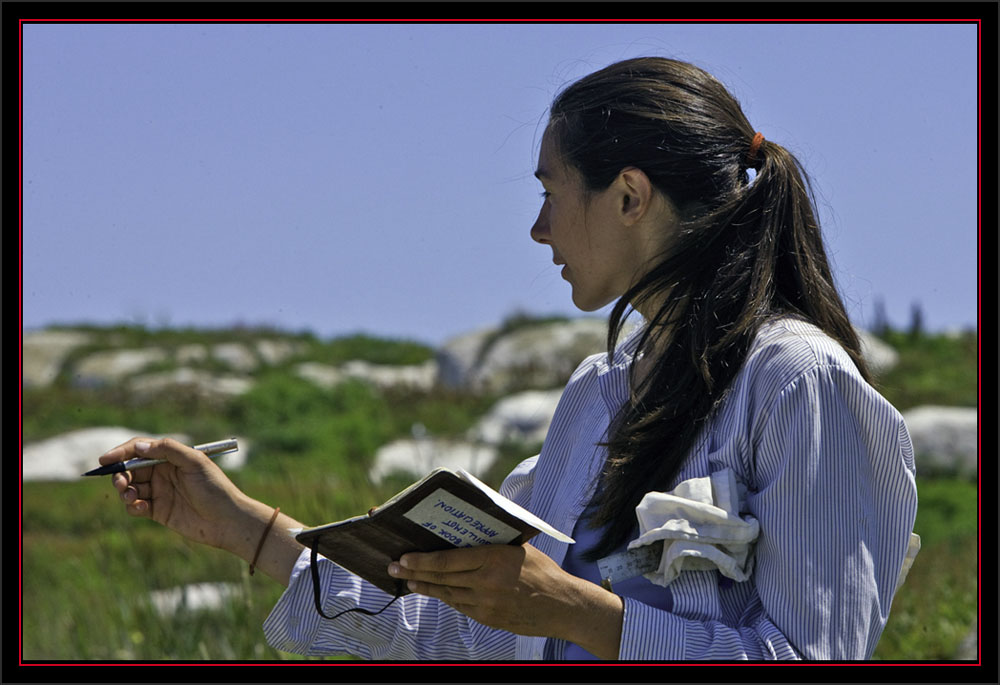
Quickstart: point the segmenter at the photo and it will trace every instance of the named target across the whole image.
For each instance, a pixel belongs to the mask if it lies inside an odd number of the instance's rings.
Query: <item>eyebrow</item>
[[[534,176],[539,179],[551,179],[551,175],[541,167],[534,172]]]

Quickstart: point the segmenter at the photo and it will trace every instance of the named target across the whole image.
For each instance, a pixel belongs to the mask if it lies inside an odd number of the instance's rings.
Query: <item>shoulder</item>
[[[745,369],[758,376],[764,374],[773,377],[774,383],[780,386],[786,385],[802,375],[818,368],[835,368],[861,379],[861,375],[850,356],[839,343],[816,326],[802,319],[793,317],[783,317],[764,324],[759,331],[747,355]]]
[[[800,318],[788,316],[773,320],[762,326],[752,344],[735,385],[738,392],[751,395],[755,405],[762,408],[772,405],[785,390],[799,383],[831,383],[870,388],[851,358],[839,343],[816,326]]]
[[[579,363],[569,381],[569,386],[579,382],[583,379],[606,375],[610,373],[616,374],[627,372],[645,330],[645,323],[626,327],[627,332],[618,342],[610,359],[607,351],[598,352],[588,356]]]

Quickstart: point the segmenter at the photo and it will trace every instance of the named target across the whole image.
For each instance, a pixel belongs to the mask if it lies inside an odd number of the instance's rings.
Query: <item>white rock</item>
[[[139,430],[122,427],[98,427],[76,430],[24,446],[22,452],[23,481],[44,480],[78,480],[83,473],[99,466],[98,457],[118,445],[138,436],[157,438],[162,436]],[[187,443],[189,438],[181,434],[172,434],[168,436]]]
[[[530,324],[501,335],[496,328],[479,330],[447,341],[437,352],[440,383],[446,386],[481,392],[504,392],[516,388],[548,389],[561,386],[584,357],[605,350],[607,326],[606,320],[595,318],[581,318],[560,322]]]
[[[279,364],[285,361],[291,357],[303,353],[306,349],[305,343],[282,340],[264,340],[256,341],[255,346],[257,352],[260,357],[266,364],[273,365]]]
[[[497,333],[498,328],[485,328],[458,336],[447,341],[437,350],[436,355],[439,375],[438,380],[443,386],[451,388],[466,388],[469,378],[479,359],[479,354],[487,340]]]
[[[507,441],[527,443],[538,443],[544,440],[557,405],[562,394],[562,390],[551,390],[547,391],[534,390],[522,392],[505,398],[495,404],[470,432],[470,436],[487,443],[497,445]]]
[[[175,359],[178,364],[185,365],[194,362],[202,362],[206,360],[209,355],[205,346],[201,344],[187,344],[179,347],[175,353]]]
[[[898,364],[899,358],[898,352],[892,347],[869,332],[861,329],[855,329],[860,339],[862,355],[874,375],[880,375],[890,370]]]
[[[213,358],[227,365],[235,371],[248,372],[252,371],[258,367],[259,363],[255,355],[244,345],[240,343],[220,343],[212,347],[211,351]]]
[[[978,617],[958,647],[953,658],[957,660],[969,660],[974,661],[978,659]]]
[[[337,385],[343,381],[345,377],[342,371],[336,367],[330,365],[314,362],[305,362],[295,366],[295,373],[301,378],[309,381],[325,389],[329,389]]]
[[[305,362],[295,367],[295,373],[300,377],[316,384],[321,387],[329,389],[349,379],[361,380],[380,388],[405,387],[421,390],[429,390],[436,384],[438,375],[437,363],[433,360],[417,365],[383,365],[370,363],[362,360],[351,360],[338,367],[312,362]]]
[[[171,388],[182,387],[190,387],[201,396],[210,398],[214,397],[229,398],[243,394],[252,388],[253,382],[249,378],[232,376],[216,376],[207,371],[187,368],[181,368],[166,372],[140,375],[129,380],[128,386],[133,393],[151,395]]]
[[[420,365],[385,365],[375,364],[360,360],[352,360],[342,365],[341,370],[346,377],[358,379],[371,383],[379,388],[406,387],[421,390],[429,390],[435,385],[438,374],[437,364],[433,359]]]
[[[474,390],[502,392],[516,387],[549,388],[561,387],[584,358],[606,350],[607,321],[595,318],[581,318],[565,322],[534,325],[518,329],[494,342],[484,354],[481,362],[472,372],[468,383]]]
[[[44,387],[52,383],[57,376],[67,355],[73,350],[92,341],[92,336],[83,332],[67,331],[48,331],[24,332],[22,339],[22,382],[25,387]]]
[[[498,455],[497,449],[490,445],[431,438],[417,440],[401,439],[381,447],[376,453],[375,462],[369,473],[369,478],[376,483],[393,472],[404,472],[415,478],[421,478],[436,467],[462,468],[477,476],[481,476],[492,466]]]
[[[242,589],[239,585],[231,583],[199,583],[150,592],[150,600],[159,615],[163,617],[169,617],[181,610],[194,611],[217,610],[222,608],[229,602],[242,596]]]
[[[922,471],[939,472],[974,478],[978,472],[978,461],[977,408],[935,406],[921,406],[902,412],[912,441],[918,473]]]
[[[82,386],[102,385],[116,383],[125,377],[139,372],[151,365],[167,359],[167,353],[161,348],[143,348],[139,349],[108,350],[95,353],[86,357],[77,364],[73,373],[73,381],[75,385]]]
[[[114,447],[138,436],[154,438],[171,437],[186,444],[191,444],[190,437],[178,433],[162,435],[124,427],[97,427],[77,430],[25,445],[22,451],[23,481],[78,480],[83,473],[99,466],[98,457]],[[251,447],[250,440],[238,436],[239,451],[220,457],[215,461],[225,470],[235,470],[245,466]],[[220,436],[214,439],[223,439],[229,436]]]

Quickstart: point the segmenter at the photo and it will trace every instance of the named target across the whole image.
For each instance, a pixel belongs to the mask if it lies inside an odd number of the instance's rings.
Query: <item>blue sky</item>
[[[178,326],[270,325],[331,336],[359,332],[439,343],[451,336],[494,324],[513,312],[578,314],[548,250],[527,235],[540,203],[538,183],[532,176],[547,107],[559,87],[613,61],[648,53],[683,59],[709,70],[736,94],[754,127],[798,156],[814,179],[830,256],[850,314],[857,325],[870,325],[879,298],[895,326],[908,326],[912,304],[920,303],[926,327],[937,330],[977,325],[977,35],[972,24],[480,24],[468,25],[28,24],[23,30],[23,326],[29,330],[55,323],[135,323]]]

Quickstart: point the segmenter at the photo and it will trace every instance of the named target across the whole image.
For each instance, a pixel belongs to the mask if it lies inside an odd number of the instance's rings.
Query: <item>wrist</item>
[[[237,505],[239,513],[234,519],[234,533],[227,536],[228,544],[226,549],[255,568],[283,584],[287,585],[294,564],[304,547],[295,540],[293,529],[302,529],[304,525],[275,508],[245,496]]]
[[[577,601],[568,607],[567,620],[563,622],[565,633],[559,637],[578,645],[592,654],[603,660],[617,660],[619,656],[624,614],[624,601],[622,597],[586,580],[576,578],[570,590]]]

